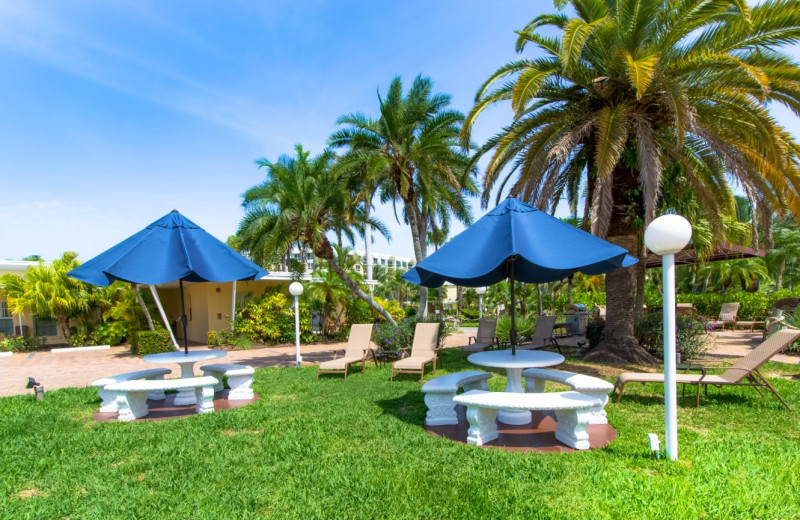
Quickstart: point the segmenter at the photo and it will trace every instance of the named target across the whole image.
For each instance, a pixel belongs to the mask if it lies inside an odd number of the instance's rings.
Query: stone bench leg
[[[498,433],[496,420],[497,418],[498,410],[489,408],[483,408],[468,406],[466,415],[470,426],[467,437],[467,443],[479,446],[497,439]]]
[[[557,428],[555,436],[557,440],[576,450],[586,450],[590,448],[589,436],[586,430],[591,418],[591,410],[556,410]]]
[[[601,405],[590,409],[589,411],[590,415],[589,424],[608,424],[607,415],[604,407],[608,402],[609,398],[607,393],[604,391],[580,391],[583,393],[601,401]]]
[[[167,399],[165,393],[163,390],[154,390],[149,392],[148,393],[148,398],[152,400],[159,401]],[[159,375],[147,378],[149,380],[164,380],[164,374]]]
[[[98,388],[98,394],[101,399],[100,412],[110,412],[115,413],[119,411],[117,404],[117,393],[112,391],[108,391],[103,388]]]
[[[454,392],[426,392],[424,398],[425,403],[428,408],[426,416],[426,424],[430,426],[447,425],[455,425],[459,423],[455,409],[455,403],[453,402]]]
[[[224,372],[220,372],[209,370],[202,366],[202,370],[205,376],[211,376],[217,378],[218,382],[214,387],[214,392],[220,392],[224,390],[223,380]]]
[[[228,384],[230,388],[228,396],[228,400],[238,400],[251,399],[254,397],[254,393],[251,387],[253,380],[253,374],[248,374],[246,375],[240,375],[228,376]]]
[[[116,403],[119,411],[118,420],[124,422],[129,422],[148,415],[149,411],[147,403],[148,392],[143,391],[139,392],[117,392]]]
[[[214,397],[214,385],[203,386],[195,388],[196,406],[196,413],[201,414],[214,412],[214,405],[213,401]]]
[[[546,379],[544,379],[529,377],[525,377],[525,393],[541,393],[545,392]]]

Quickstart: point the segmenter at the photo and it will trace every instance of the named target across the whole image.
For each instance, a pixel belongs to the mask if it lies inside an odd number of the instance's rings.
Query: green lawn
[[[800,517],[800,424],[772,397],[759,398],[753,389],[715,389],[699,408],[692,407],[693,396],[681,397],[679,415],[680,461],[653,460],[647,451],[646,432],[664,433],[661,388],[632,385],[622,403],[607,406],[609,420],[619,431],[619,438],[604,450],[577,453],[521,454],[473,447],[430,436],[421,428],[425,409],[419,383],[412,376],[390,383],[387,370],[369,366],[366,376],[353,372],[346,382],[333,375],[316,381],[314,367],[258,369],[255,387],[262,400],[248,407],[178,420],[129,424],[94,422],[91,417],[100,403],[93,388],[52,391],[38,404],[29,395],[0,399],[0,431],[2,435],[0,518],[90,518],[454,518],[547,518],[784,519]],[[775,377],[774,384],[796,409],[800,409],[800,382]],[[455,351],[446,353],[446,366],[451,372],[468,368]],[[491,380],[491,389],[501,389],[505,382],[499,374]],[[767,371],[792,371],[797,367],[772,364]],[[582,368],[591,374],[596,367],[587,364]]]

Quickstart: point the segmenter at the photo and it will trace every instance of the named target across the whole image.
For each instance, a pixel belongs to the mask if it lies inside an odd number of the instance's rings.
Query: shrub
[[[588,342],[589,343],[588,348],[591,349],[597,346],[600,342],[601,337],[605,327],[605,321],[601,319],[596,319],[588,322],[585,335]]]
[[[535,327],[536,319],[533,317],[515,316],[515,322],[518,338],[526,336],[531,336]],[[510,335],[511,323],[510,316],[504,315],[498,318],[495,336],[501,341],[510,341]]]
[[[399,322],[405,318],[406,314],[397,300],[385,300],[376,296],[374,299],[377,304],[384,308],[387,312],[394,320]],[[370,307],[372,313],[372,317],[377,321],[384,321],[385,319],[380,313]]]
[[[153,331],[142,331],[138,332],[138,336],[137,349],[136,353],[141,356],[152,354],[167,352],[172,352],[174,349],[168,332],[164,329],[157,329]]]
[[[36,337],[28,338],[20,336],[10,336],[5,338],[0,339],[0,351],[11,352],[27,352],[32,351],[45,345],[46,343],[46,338],[40,337]]]
[[[97,344],[105,344],[113,346],[119,345],[125,337],[130,337],[129,325],[122,321],[112,320],[99,325],[94,333]]]
[[[467,321],[477,321],[479,318],[479,312],[480,311],[466,308],[462,308],[461,312],[461,316],[462,320]]]
[[[708,338],[709,334],[705,322],[693,317],[681,315],[676,315],[676,346],[682,359],[689,359],[697,357],[708,350]],[[634,335],[641,346],[657,357],[663,358],[663,314],[658,312],[641,315],[636,321],[634,327]]]
[[[372,317],[372,310],[367,303],[360,299],[359,298],[351,297],[346,304],[346,322],[348,327],[354,324],[363,323],[373,323],[374,321]]]
[[[768,297],[765,293],[754,293],[740,292],[694,294],[690,293],[679,293],[676,297],[676,303],[692,303],[699,314],[708,318],[714,318],[718,317],[722,304],[728,302],[740,302],[738,316],[739,320],[754,320],[766,316],[769,307],[774,301],[792,295],[787,291],[780,291]],[[661,295],[655,291],[647,291],[645,301],[649,309],[662,309],[662,302]]]
[[[438,336],[438,348],[443,347],[445,339],[448,333],[442,318],[436,315],[418,320],[414,317],[401,319],[395,327],[385,321],[376,325],[373,331],[372,337],[379,350],[391,351],[410,350],[413,342],[413,337],[417,322],[436,322],[440,324]]]
[[[244,337],[254,343],[269,344],[284,343],[294,341],[295,334],[294,311],[293,301],[284,293],[276,289],[267,289],[261,297],[246,304],[236,313],[236,319],[234,323],[234,333],[236,337]],[[308,342],[313,340],[314,336],[311,332],[311,313],[307,302],[301,302],[299,306],[300,316],[301,341]]]
[[[410,318],[416,316],[418,307],[407,307],[404,309],[405,315],[405,317]]]
[[[68,344],[74,347],[79,347],[96,345],[98,344],[97,339],[94,332],[73,332],[70,336],[67,341]]]
[[[218,331],[211,330],[207,332],[207,343],[211,346],[224,346],[233,345],[237,342],[234,333],[229,329],[223,329]]]

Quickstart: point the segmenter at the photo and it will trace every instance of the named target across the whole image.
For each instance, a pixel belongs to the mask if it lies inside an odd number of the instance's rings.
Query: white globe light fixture
[[[300,337],[299,314],[299,297],[303,292],[303,285],[297,281],[290,284],[289,289],[290,294],[294,296],[295,316],[296,347],[296,366],[301,367],[302,358],[300,354]]]
[[[646,247],[654,253],[662,257],[663,320],[665,392],[665,444],[667,456],[672,460],[677,460],[678,452],[677,425],[676,351],[675,269],[674,254],[683,249],[690,241],[692,234],[691,224],[683,217],[678,215],[664,215],[652,221],[645,231],[644,239]]]
[[[479,296],[479,319],[482,319],[482,300],[483,294],[485,294],[488,288],[484,287],[479,287],[475,289],[477,290],[476,291]]]

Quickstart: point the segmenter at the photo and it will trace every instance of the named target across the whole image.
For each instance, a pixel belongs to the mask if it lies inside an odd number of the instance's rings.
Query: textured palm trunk
[[[640,347],[634,335],[636,263],[631,267],[617,269],[606,273],[606,324],[599,344],[586,356],[586,360],[616,363],[653,364],[658,362],[656,358]],[[638,175],[623,165],[616,167],[613,173],[613,208],[606,240],[626,249],[632,256],[638,253],[638,230],[631,223],[632,217],[629,213],[631,202],[628,194],[638,186]]]
[[[776,290],[781,290],[783,283],[783,277],[786,265],[786,261],[784,257],[780,262],[777,268],[776,279]]]
[[[406,213],[412,233],[412,238],[415,256],[417,265],[425,258],[423,246],[420,233],[421,229],[420,220],[420,215],[417,213],[416,200],[406,201]],[[426,287],[420,286],[420,299],[418,313],[418,317],[427,317],[428,291]]]
[[[646,250],[641,241],[638,241],[638,253],[639,262],[635,266],[636,291],[634,311],[635,318],[642,315],[644,310],[645,291],[646,279],[646,268],[645,264],[647,255]]]
[[[144,314],[150,331],[155,331],[154,326],[152,318],[142,297],[139,291],[138,284],[132,283],[132,287],[136,296],[138,302]]]
[[[316,245],[313,249],[315,255],[327,262],[331,270],[336,273],[345,284],[351,291],[351,292],[364,301],[372,308],[383,316],[391,325],[396,325],[395,321],[388,312],[363,291],[358,286],[346,273],[341,267],[335,259],[333,248],[327,238],[323,236],[323,242]]]

